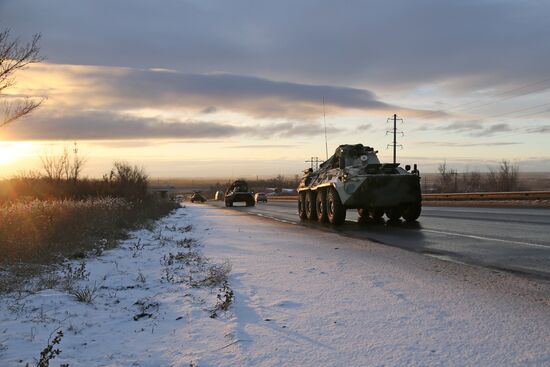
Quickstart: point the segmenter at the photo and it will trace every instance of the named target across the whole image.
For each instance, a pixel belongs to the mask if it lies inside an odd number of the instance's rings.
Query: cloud
[[[47,110],[38,112],[34,119],[9,125],[0,131],[2,140],[109,140],[126,139],[130,140],[149,139],[222,139],[237,136],[254,136],[263,138],[278,137],[312,136],[325,133],[319,124],[290,122],[285,123],[240,125],[236,124],[205,121],[188,121],[166,120],[154,118],[142,118],[124,114],[101,111],[79,111],[67,114],[53,114]]]
[[[297,146],[294,144],[266,144],[262,145],[258,144],[257,145],[251,144],[253,145],[239,145],[231,146],[228,148],[237,149],[260,149],[285,148],[291,148]]]
[[[372,128],[372,124],[368,123],[366,124],[364,124],[357,126],[356,130],[361,131],[366,131],[371,129]]]
[[[550,133],[550,125],[547,125],[543,126],[531,128],[528,129],[527,132],[532,133]]]
[[[511,131],[512,129],[509,124],[505,123],[499,123],[490,126],[484,129],[482,133],[479,135],[486,136],[493,135],[497,133]]]
[[[439,130],[458,132],[468,132],[474,130],[481,130],[484,128],[482,123],[483,122],[475,120],[477,121],[459,121],[453,122],[444,126],[437,127],[434,129]]]
[[[444,126],[436,127],[432,129],[460,133],[467,133],[468,135],[477,137],[482,136],[490,136],[502,132],[511,131],[512,129],[509,124],[505,123],[500,123],[487,126],[481,121],[475,120],[471,121],[459,121],[453,122]],[[428,130],[428,127],[424,126],[421,130]]]
[[[468,147],[489,146],[503,146],[523,144],[519,142],[485,142],[467,143],[453,142],[425,141],[420,142],[416,142],[416,144],[421,145],[426,145],[444,147]]]
[[[217,108],[214,106],[210,106],[205,108],[199,113],[204,114],[211,114],[217,112]]]
[[[92,7],[73,0],[42,1],[18,0],[0,2],[0,9],[5,25],[21,36],[41,31],[45,37],[43,51],[52,62],[182,70],[192,73],[206,73],[214,70],[237,74],[255,75],[275,79],[298,80],[312,84],[397,85],[449,82],[459,85],[494,85],[535,80],[546,73],[550,58],[546,17],[550,10],[550,3],[543,1],[477,1],[406,0],[353,2],[343,6],[337,2],[299,1],[285,0],[252,4],[247,0],[205,2],[176,0],[163,1],[162,5],[146,0],[134,0],[131,7],[124,1],[97,0]]]
[[[328,113],[345,114],[355,112],[389,111],[405,112],[411,115],[426,113],[425,110],[410,109],[381,101],[372,91],[366,89],[327,85],[317,85],[268,79],[251,76],[222,73],[192,74],[167,70],[139,69],[76,65],[38,64],[21,74],[20,87],[28,96],[49,96],[49,106],[55,106],[59,109],[85,109],[126,111],[131,110],[154,110],[177,111],[196,114],[222,114],[227,111],[265,119],[285,119],[318,120],[325,108]],[[446,114],[439,111],[429,111],[430,117],[436,118]]]

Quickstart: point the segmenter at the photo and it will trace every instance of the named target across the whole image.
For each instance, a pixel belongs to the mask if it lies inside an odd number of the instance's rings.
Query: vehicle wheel
[[[327,222],[328,220],[327,212],[326,207],[326,191],[323,189],[319,189],[317,190],[316,201],[316,208],[317,218],[318,222],[323,223]]]
[[[368,214],[371,219],[375,221],[379,221],[383,216],[384,214],[384,210],[380,208],[372,208],[368,210]]]
[[[421,204],[419,203],[417,204],[412,204],[405,207],[402,214],[404,219],[408,222],[415,221],[417,220],[421,213]]]
[[[309,190],[306,194],[305,205],[306,215],[308,220],[315,220],[317,219],[316,214],[316,206],[315,202],[316,196],[316,192]]]
[[[358,223],[364,223],[370,220],[368,210],[365,208],[358,208],[357,210],[359,218],[358,219]]]
[[[346,210],[341,201],[338,194],[334,188],[329,188],[326,201],[327,213],[328,219],[331,224],[339,225],[345,223],[346,214]]]
[[[390,221],[398,221],[401,216],[401,211],[399,207],[394,207],[386,209],[385,213],[387,217],[388,217]]]
[[[307,216],[305,208],[306,193],[304,192],[300,192],[298,196],[298,210],[299,218],[302,220],[306,220],[307,218]]]
[[[232,207],[233,205],[233,203],[231,201],[227,200],[225,202],[225,206],[228,207]]]

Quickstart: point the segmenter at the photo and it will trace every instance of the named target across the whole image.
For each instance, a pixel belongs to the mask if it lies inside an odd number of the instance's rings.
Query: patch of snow
[[[47,290],[21,297],[7,295],[0,298],[0,366],[23,366],[37,358],[51,334],[59,328],[65,333],[59,347],[63,351],[51,364],[67,363],[71,366],[261,366],[379,366],[550,365],[550,287],[547,283],[481,268],[450,263],[370,242],[251,216],[242,212],[201,205],[188,205],[158,222],[154,231],[137,230],[118,247],[85,262],[89,277],[76,282],[79,287],[95,287],[97,296],[91,304],[80,303],[65,291]],[[167,280],[165,254],[198,251],[221,265],[227,260],[233,265],[228,284],[235,293],[230,310],[212,319],[210,310],[218,301],[219,288],[192,286],[192,282],[175,283]],[[196,239],[185,249],[184,238]]]

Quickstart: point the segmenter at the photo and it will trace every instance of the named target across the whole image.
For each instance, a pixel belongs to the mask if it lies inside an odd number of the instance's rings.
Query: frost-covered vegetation
[[[42,272],[46,264],[59,263],[66,258],[81,258],[92,252],[99,255],[105,248],[111,247],[130,230],[146,224],[167,214],[179,204],[147,194],[148,177],[143,170],[125,163],[115,163],[113,169],[101,179],[82,179],[75,173],[73,159],[59,159],[55,170],[43,168],[47,174],[28,174],[10,179],[0,183],[0,270],[9,281],[0,283],[0,291],[14,290],[18,282],[12,279],[22,280]],[[6,276],[8,273],[16,278]]]

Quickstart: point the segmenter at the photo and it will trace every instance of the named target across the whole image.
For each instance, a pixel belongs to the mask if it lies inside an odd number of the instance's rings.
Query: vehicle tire
[[[405,221],[409,222],[416,221],[420,215],[421,213],[421,205],[422,204],[418,203],[417,204],[413,204],[406,206],[403,210],[402,215],[405,220]]]
[[[380,208],[372,208],[368,210],[368,214],[371,220],[376,221],[380,221],[384,214],[384,210]]]
[[[365,223],[369,221],[370,221],[369,212],[368,214],[368,209],[364,208],[358,208],[357,210],[359,218],[358,219],[358,223]]]
[[[402,210],[398,207],[393,207],[391,208],[387,208],[385,212],[386,215],[390,221],[396,221],[400,219]]]
[[[316,202],[316,207],[317,221],[321,223],[326,223],[328,220],[327,212],[326,207],[326,193],[325,189],[318,189],[317,192],[316,199],[315,204]]]
[[[228,200],[225,200],[225,206],[228,207],[232,207],[233,205],[232,201]]]
[[[346,214],[346,210],[341,201],[337,192],[333,187],[328,190],[326,201],[327,213],[328,219],[331,224],[338,225],[345,223]]]
[[[305,209],[305,207],[306,193],[302,191],[302,192],[299,193],[298,198],[298,213],[299,217],[301,220],[305,220],[307,219],[307,215]]]
[[[317,219],[316,214],[316,201],[315,203],[316,196],[316,192],[310,190],[306,192],[305,207],[306,215],[308,220],[315,220]]]

